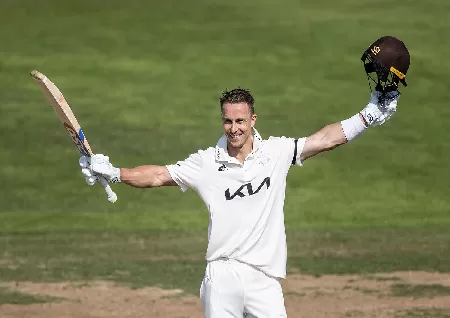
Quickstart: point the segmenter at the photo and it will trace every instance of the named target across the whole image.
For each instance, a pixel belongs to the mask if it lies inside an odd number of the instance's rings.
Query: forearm
[[[345,120],[331,124],[326,126],[307,138],[302,152],[300,157],[302,161],[314,156],[319,153],[331,150],[350,141],[366,129],[365,120],[360,113]]]
[[[134,168],[120,168],[120,178],[121,182],[136,188],[149,188],[160,187],[166,185],[170,185],[167,179],[168,172],[166,167],[162,166],[150,165],[145,165],[141,166],[138,166]]]
[[[312,135],[307,138],[307,142],[316,145],[318,149],[315,150],[318,152],[327,151],[335,148],[347,142],[347,139],[343,131],[342,126],[340,122],[335,122],[337,123],[330,124],[324,127]]]
[[[322,144],[325,151],[333,149],[348,142],[349,141],[354,138],[362,132],[366,126],[366,122],[363,116],[359,113],[356,115],[346,120],[332,124],[328,125],[319,131],[316,137],[320,140],[317,141]]]

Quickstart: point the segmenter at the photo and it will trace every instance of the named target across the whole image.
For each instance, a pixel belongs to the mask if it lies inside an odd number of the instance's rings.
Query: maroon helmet
[[[407,85],[406,80],[406,76],[410,63],[410,57],[409,52],[404,43],[400,40],[392,36],[384,36],[375,41],[363,54],[361,58],[364,64],[364,67],[369,79],[369,85],[372,89],[371,82],[375,83],[375,90],[382,92],[383,94],[394,91],[398,91],[398,82],[402,83],[406,87]]]

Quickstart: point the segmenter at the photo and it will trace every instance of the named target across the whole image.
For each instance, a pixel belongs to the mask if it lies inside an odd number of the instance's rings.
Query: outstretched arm
[[[148,165],[144,165],[142,166],[138,166],[134,168],[120,168],[120,178],[121,182],[136,188],[152,188],[166,186],[175,186],[177,185],[172,179],[170,175],[166,166]]]
[[[348,142],[348,138],[344,132],[344,127],[345,123],[341,122],[337,122],[326,126],[310,136],[307,137],[302,152],[300,156],[301,162],[320,153],[331,150],[335,148]],[[356,114],[358,115],[353,117],[347,120],[351,121],[350,125],[355,125],[357,130],[361,133],[366,127],[364,117],[360,114]],[[356,122],[360,119],[360,123]]]
[[[381,93],[377,92],[373,92],[367,105],[361,112],[345,120],[328,125],[306,138],[304,146],[299,160],[303,161],[320,153],[331,150],[350,141],[359,135],[369,127],[381,125],[395,113],[399,96],[398,92],[393,92],[380,99]]]
[[[133,168],[115,168],[109,161],[109,157],[99,154],[98,154],[88,158],[84,156],[80,158],[79,162],[86,180],[89,185],[93,185],[97,180],[96,175],[101,175],[107,179],[110,182],[114,183],[121,182],[136,188],[150,188],[166,186],[176,186],[177,184],[172,179],[166,166],[150,165],[144,165]]]
[[[190,188],[196,188],[201,175],[201,168],[203,163],[201,153],[203,152],[199,150],[197,153],[192,154],[183,161],[179,161],[175,164],[163,166],[155,165],[143,165],[132,168],[116,168],[109,162],[109,157],[101,154],[96,154],[89,158],[82,156],[79,162],[86,180],[89,185],[95,184],[97,180],[97,176],[103,176],[108,182],[115,183],[121,182],[136,188],[152,188],[166,186],[179,186],[183,192]]]

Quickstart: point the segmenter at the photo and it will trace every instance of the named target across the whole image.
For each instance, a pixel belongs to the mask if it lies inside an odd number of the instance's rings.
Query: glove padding
[[[91,186],[92,186],[98,181],[98,177],[91,171],[90,162],[90,158],[85,156],[81,156],[83,157],[80,157],[79,162],[80,167],[82,168],[81,171],[85,178],[86,183]]]
[[[107,181],[112,183],[116,183],[120,182],[120,168],[114,168],[109,161],[109,157],[101,154],[96,154],[89,158],[89,157],[82,156],[79,161],[79,163],[82,168],[82,173],[85,177],[86,183],[89,185],[94,185],[98,180],[98,176],[100,175],[107,179]]]
[[[388,92],[385,96],[380,92],[376,91],[372,93],[370,99],[367,105],[361,112],[368,126],[377,126],[381,125],[391,118],[395,114],[397,107],[398,100],[400,96],[399,91]]]

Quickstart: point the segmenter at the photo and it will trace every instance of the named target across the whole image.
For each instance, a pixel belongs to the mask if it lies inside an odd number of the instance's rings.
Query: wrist
[[[92,156],[90,160],[92,172],[96,174],[104,177],[108,182],[115,183],[121,182],[120,175],[120,168],[117,168],[112,165],[109,160],[109,157],[101,154],[97,154]]]
[[[361,121],[362,121],[365,127],[368,128],[369,124],[368,126],[368,123],[361,112],[357,114],[359,115]]]
[[[341,123],[342,129],[347,140],[347,141],[351,141],[367,129],[366,121],[362,114],[358,113],[353,116],[345,120],[341,121]]]
[[[365,124],[366,127],[374,125],[377,121],[379,116],[377,107],[375,104],[369,103],[360,113],[363,119],[364,124]]]
[[[112,167],[111,172],[110,179],[109,177],[109,182],[114,183],[120,183],[121,181],[120,175],[121,173],[121,169],[119,168]]]

